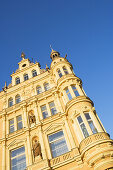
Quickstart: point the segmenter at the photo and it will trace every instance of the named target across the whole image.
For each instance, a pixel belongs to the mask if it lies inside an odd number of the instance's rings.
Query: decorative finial
[[[65,60],[67,57],[67,53],[65,56]]]
[[[7,84],[5,80],[5,84],[4,88],[2,88],[4,92],[6,92],[8,87],[7,88]]]
[[[25,59],[25,55],[22,51],[21,56],[22,57],[20,58]]]

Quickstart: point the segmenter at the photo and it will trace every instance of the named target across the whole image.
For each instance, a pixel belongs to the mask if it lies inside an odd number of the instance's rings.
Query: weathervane
[[[50,45],[51,50],[53,50],[52,47],[52,45]]]

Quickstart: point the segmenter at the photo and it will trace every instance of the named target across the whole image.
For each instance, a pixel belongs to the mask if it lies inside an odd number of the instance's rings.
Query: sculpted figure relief
[[[40,144],[37,140],[36,138],[34,141],[33,148],[33,150],[34,158],[40,155],[42,158],[41,148]]]

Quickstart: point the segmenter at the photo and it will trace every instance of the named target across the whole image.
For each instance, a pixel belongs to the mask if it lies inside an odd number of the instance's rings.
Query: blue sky
[[[86,93],[94,102],[97,113],[103,124],[108,133],[110,134],[113,140],[113,107],[112,109],[113,101],[113,0],[44,0],[13,0],[7,1],[0,1],[0,91],[4,85],[5,81],[9,84],[11,80],[10,74],[18,68],[18,63],[21,59],[20,57],[22,50],[30,60],[32,57],[34,61],[39,61],[43,69],[45,68],[46,62],[49,66],[51,62],[50,55],[50,43],[54,49],[60,52],[61,56],[65,56],[67,52],[68,59],[73,65],[75,74],[82,79],[83,83],[83,87]]]

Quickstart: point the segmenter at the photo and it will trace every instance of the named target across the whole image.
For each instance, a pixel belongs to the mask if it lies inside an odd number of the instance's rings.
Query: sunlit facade
[[[72,64],[67,60],[67,56],[63,57],[60,56],[59,52],[52,50],[50,56],[52,61],[50,67],[50,69],[46,64],[46,69],[42,69],[38,62],[34,63],[25,58],[24,52],[21,55],[22,60],[18,63],[19,67],[11,76],[12,80],[11,84],[4,86],[3,91],[0,92],[0,170],[50,170],[50,169],[57,170],[107,170],[113,169],[113,141],[107,133],[98,117],[91,99],[86,94],[82,86],[82,81],[74,74]]]

